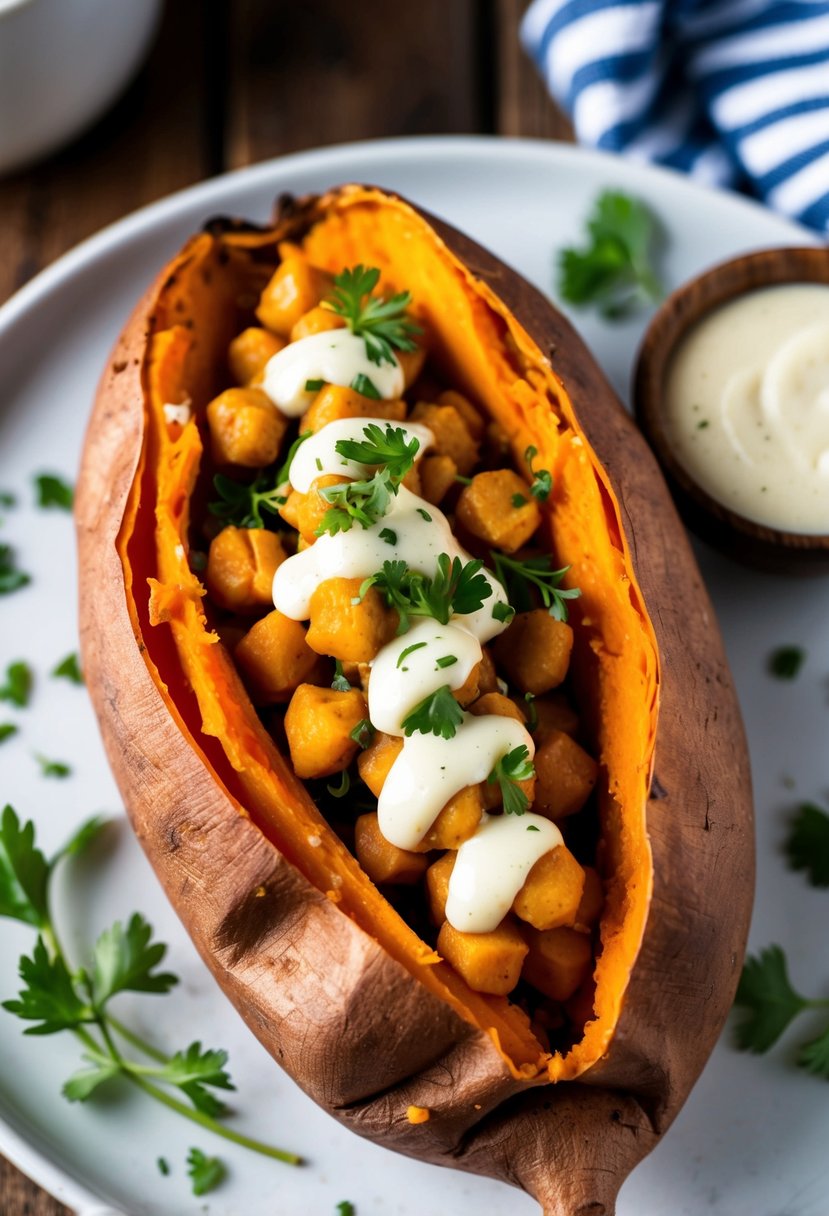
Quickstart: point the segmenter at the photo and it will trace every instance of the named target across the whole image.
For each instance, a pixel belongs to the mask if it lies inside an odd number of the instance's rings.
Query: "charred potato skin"
[[[83,662],[109,756],[138,836],[179,915],[219,983],[268,1050],[314,1099],[356,1132],[412,1156],[504,1179],[535,1195],[549,1216],[571,1216],[588,1209],[612,1214],[619,1185],[674,1118],[709,1054],[733,999],[745,946],[753,885],[750,777],[739,712],[706,591],[650,452],[577,335],[540,294],[467,237],[425,214],[437,236],[510,308],[566,385],[576,414],[616,493],[642,596],[651,613],[662,660],[661,715],[647,816],[654,867],[652,907],[610,1051],[576,1083],[534,1089],[513,1076],[491,1039],[430,993],[302,875],[243,814],[236,792],[215,771],[216,747],[158,687],[136,623],[125,607],[124,571],[118,547],[134,477],[140,473],[145,426],[144,365],[158,294],[177,264],[167,267],[138,307],[111,356],[90,422],[76,504],[81,580]],[[326,205],[326,197],[283,201],[276,227],[280,239],[299,239]],[[316,1028],[313,1036],[298,1032],[288,1013],[305,1006]],[[405,1053],[388,1030],[389,1010],[407,1028]],[[430,1122],[415,1127],[405,1117],[409,1104],[431,1109]],[[246,226],[220,220],[209,227],[214,240]]]

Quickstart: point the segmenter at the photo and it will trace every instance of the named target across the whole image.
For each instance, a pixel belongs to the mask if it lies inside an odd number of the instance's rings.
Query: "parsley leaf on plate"
[[[607,190],[598,196],[586,224],[589,241],[583,248],[568,247],[559,252],[557,289],[564,300],[576,306],[595,305],[606,319],[622,318],[644,301],[657,299],[662,291],[653,264],[653,254],[659,231],[657,221],[645,204],[618,191]]]
[[[120,920],[100,935],[94,947],[91,980],[93,999],[96,1008],[101,1009],[117,992],[126,991],[153,993],[166,993],[179,981],[172,973],[159,973],[154,970],[163,960],[167,947],[161,943],[151,943],[152,928],[140,913],[134,913],[125,929]]]
[[[790,828],[784,847],[792,869],[806,871],[811,884],[816,887],[829,888],[829,814],[812,803],[803,803],[798,808],[791,822]]]
[[[216,1188],[226,1178],[226,1168],[220,1159],[215,1157],[209,1157],[201,1150],[197,1148],[191,1148],[187,1160],[187,1172],[191,1180],[192,1193],[196,1196],[201,1196]]]
[[[792,645],[786,645],[775,649],[769,657],[768,666],[769,673],[779,680],[792,680],[796,678],[806,658],[806,652],[803,648]]]
[[[37,505],[42,508],[56,508],[71,512],[73,506],[74,494],[72,486],[58,475],[45,473],[36,476],[34,480],[37,498]]]
[[[745,963],[735,998],[735,1006],[746,1011],[743,1020],[736,1026],[736,1039],[739,1049],[763,1054],[774,1044],[796,1016],[809,1006],[810,1002],[794,990],[789,980],[785,955],[780,945],[770,945],[755,956],[749,955]]]
[[[33,676],[32,671],[28,664],[22,661],[16,661],[7,666],[5,682],[0,688],[0,701],[6,701],[20,708],[25,708],[28,704],[33,682]]]
[[[8,544],[0,544],[0,595],[9,594],[31,583],[31,576],[17,568],[15,555],[13,550]]]
[[[83,685],[84,681],[77,653],[73,652],[68,655],[53,668],[50,674],[54,678],[63,678],[77,685]]]

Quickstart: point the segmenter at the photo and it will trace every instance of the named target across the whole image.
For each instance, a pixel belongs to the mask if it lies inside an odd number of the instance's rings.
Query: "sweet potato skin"
[[[662,658],[662,711],[647,824],[654,856],[654,897],[661,914],[648,922],[612,1049],[579,1083],[533,1090],[512,1075],[491,1039],[430,993],[308,881],[242,813],[234,790],[215,773],[216,748],[161,694],[125,606],[124,571],[116,546],[140,457],[144,423],[142,371],[153,312],[168,266],[125,330],[103,379],[90,428],[77,497],[83,659],[110,759],[139,838],[180,916],[220,984],[270,1052],[318,1102],[359,1133],[403,1152],[516,1183],[538,1198],[548,1216],[571,1216],[586,1211],[612,1213],[619,1185],[673,1119],[707,1057],[732,1001],[744,948],[753,887],[750,782],[739,714],[706,593],[669,499],[649,452],[575,333],[539,294],[485,251],[438,221],[430,221],[434,230],[471,270],[498,293],[566,382],[577,416],[624,509],[623,521],[645,602],[650,606]],[[310,200],[293,207],[281,234],[300,233],[320,204]],[[414,1128],[404,1116],[409,1104],[431,1110],[430,1122]],[[316,1032],[309,1036],[288,1015],[305,1006]],[[390,1009],[407,1034],[389,1036],[386,1021]],[[325,967],[314,967],[324,942]]]

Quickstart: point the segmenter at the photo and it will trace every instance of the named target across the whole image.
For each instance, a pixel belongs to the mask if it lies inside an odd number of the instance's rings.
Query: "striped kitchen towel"
[[[522,22],[522,41],[539,66],[554,98],[571,114],[579,142],[683,170],[709,184],[731,186],[754,194],[774,209],[824,233],[829,233],[829,0],[533,0]]]

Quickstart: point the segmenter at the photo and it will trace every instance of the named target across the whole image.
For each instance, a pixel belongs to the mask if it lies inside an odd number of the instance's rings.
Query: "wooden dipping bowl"
[[[645,334],[634,372],[633,398],[636,417],[659,462],[684,521],[696,534],[719,550],[743,564],[786,575],[816,575],[829,573],[829,534],[808,534],[779,530],[739,515],[709,495],[682,465],[668,442],[664,426],[663,391],[668,364],[679,342],[696,322],[714,309],[747,292],[777,285],[805,282],[829,283],[829,248],[818,247],[775,248],[745,255],[718,265],[677,289],[659,308]]]

